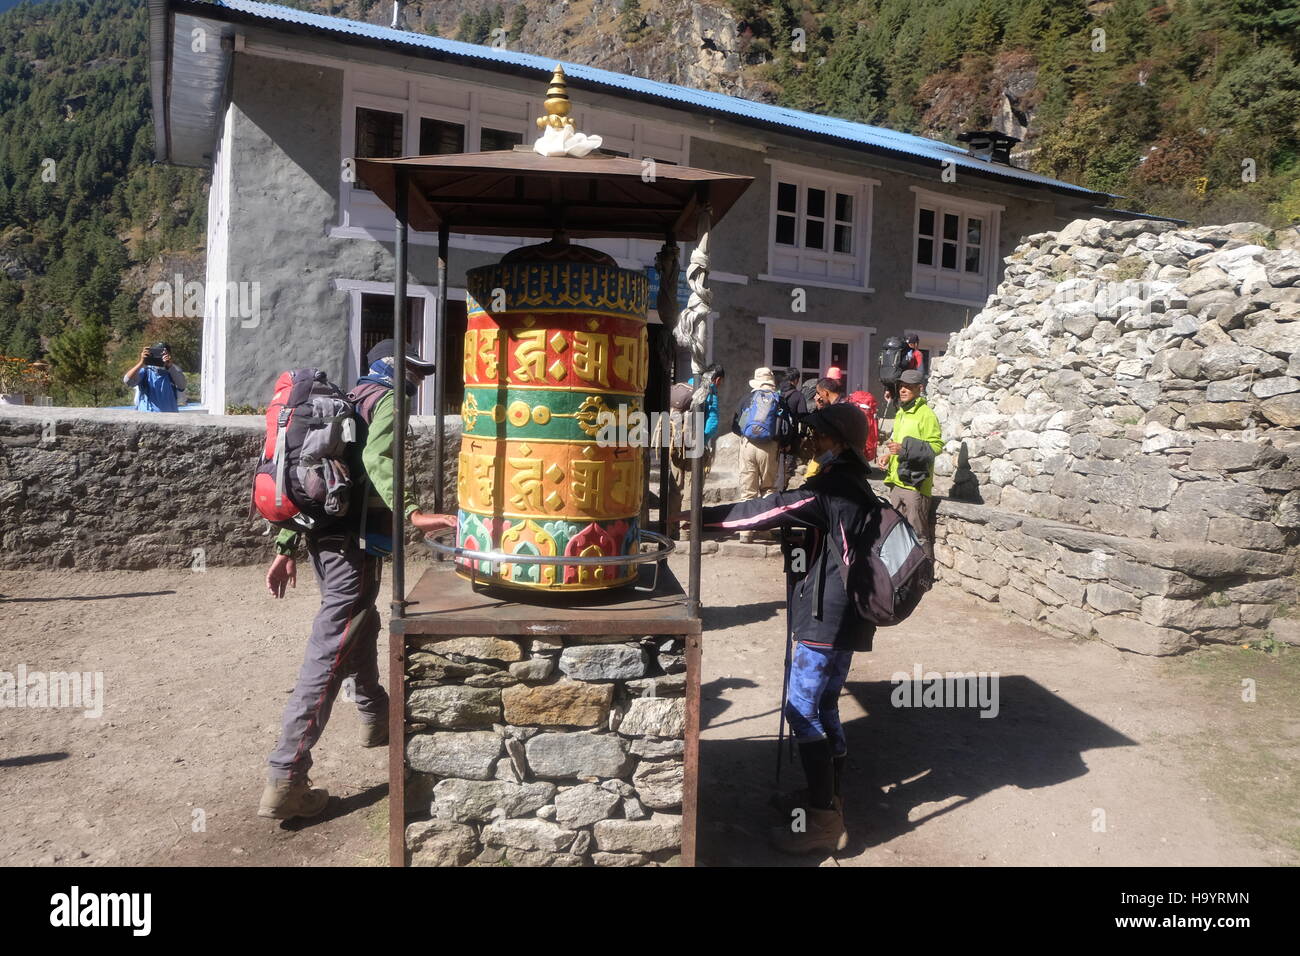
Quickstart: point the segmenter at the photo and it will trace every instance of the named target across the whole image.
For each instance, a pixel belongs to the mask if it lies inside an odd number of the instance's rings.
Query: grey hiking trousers
[[[304,536],[321,591],[321,604],[313,625],[296,685],[284,710],[280,741],[268,760],[271,778],[280,779],[304,776],[312,765],[311,750],[322,734],[343,681],[351,676],[355,686],[355,701],[363,721],[386,720],[389,700],[379,680],[377,649],[380,620],[376,604],[380,589],[382,558],[365,553],[354,534]]]

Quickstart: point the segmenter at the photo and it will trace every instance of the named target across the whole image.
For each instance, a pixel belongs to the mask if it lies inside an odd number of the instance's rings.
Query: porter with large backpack
[[[907,357],[908,349],[902,338],[895,336],[891,336],[884,341],[878,358],[879,378],[883,385],[893,387],[901,375],[907,368]]]
[[[357,414],[352,400],[319,369],[305,368],[283,372],[278,378],[266,414],[266,436],[261,457],[254,478],[253,502],[257,512],[274,526],[296,531],[320,531],[348,516],[355,488],[354,475],[360,475]]]

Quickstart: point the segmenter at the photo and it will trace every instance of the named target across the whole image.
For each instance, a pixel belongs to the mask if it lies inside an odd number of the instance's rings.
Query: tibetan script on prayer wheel
[[[468,550],[526,555],[581,557],[620,556],[636,552],[644,475],[644,449],[597,442],[605,417],[641,410],[648,369],[646,315],[648,286],[645,274],[618,268],[611,257],[592,249],[555,241],[510,252],[499,264],[469,270],[464,365],[463,435],[458,464],[458,546]],[[576,590],[618,586],[636,578],[636,565],[499,563],[480,561],[476,577],[500,585],[550,590]],[[459,573],[468,577],[471,559],[458,558]]]

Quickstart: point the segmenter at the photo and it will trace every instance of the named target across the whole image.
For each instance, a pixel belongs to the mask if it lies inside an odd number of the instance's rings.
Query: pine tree
[[[1226,3],[1228,20],[1235,27],[1251,38],[1256,47],[1263,41],[1282,40],[1293,48],[1300,42],[1300,5],[1293,0],[1230,0]]]
[[[520,2],[514,8],[507,36],[508,41],[513,45],[518,43],[527,24],[528,12],[524,3]]]
[[[639,0],[622,0],[620,7],[620,27],[625,42],[633,42],[640,36],[644,20]]]
[[[116,377],[107,367],[106,351],[110,336],[102,321],[92,319],[66,329],[51,341],[49,355],[54,382],[69,393],[89,399],[92,405],[97,406],[113,393]]]

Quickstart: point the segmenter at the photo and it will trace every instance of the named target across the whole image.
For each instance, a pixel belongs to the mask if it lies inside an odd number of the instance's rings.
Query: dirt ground
[[[834,860],[778,858],[766,848],[767,829],[777,822],[765,803],[773,787],[784,630],[783,585],[777,560],[706,557],[700,860],[708,864],[885,865],[1286,865],[1300,861],[1300,651],[1278,656],[1237,648],[1203,651],[1175,660],[1156,660],[1038,634],[961,592],[938,588],[904,626],[880,631],[873,653],[857,655],[841,706],[851,747],[845,790],[851,845]],[[335,796],[321,819],[289,826],[255,817],[266,754],[275,743],[281,708],[292,686],[317,598],[315,583],[301,561],[299,587],[279,603],[265,594],[259,568],[212,568],[204,572],[0,572],[0,671],[102,671],[106,687],[103,717],[90,719],[71,709],[0,709],[0,864],[373,865],[386,863],[386,751],[359,748],[356,711],[341,699],[315,755],[314,779]],[[892,707],[890,675],[921,670],[999,673],[999,716],[984,720],[975,709]],[[798,786],[801,774],[787,760],[781,785]],[[1256,702],[1242,701],[1242,679],[1255,680]],[[684,580],[684,556],[672,561]]]

